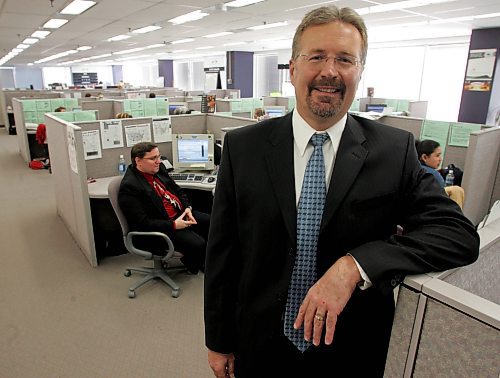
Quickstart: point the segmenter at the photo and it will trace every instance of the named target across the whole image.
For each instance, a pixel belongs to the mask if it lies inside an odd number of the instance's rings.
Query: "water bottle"
[[[121,177],[122,176],[124,175],[127,168],[125,160],[123,155],[121,155],[119,156],[118,169],[118,173]]]
[[[445,186],[453,186],[454,184],[454,175],[453,170],[450,169],[447,174],[445,180]]]

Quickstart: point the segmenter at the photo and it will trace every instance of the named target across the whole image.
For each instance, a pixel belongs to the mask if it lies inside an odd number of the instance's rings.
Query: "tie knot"
[[[323,133],[319,134],[320,133],[316,133],[312,135],[311,140],[312,144],[316,147],[317,146],[322,146],[329,137],[327,133]]]

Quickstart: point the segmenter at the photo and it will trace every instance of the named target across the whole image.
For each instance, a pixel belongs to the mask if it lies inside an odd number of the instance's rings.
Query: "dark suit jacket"
[[[464,217],[459,208],[437,185],[433,177],[420,169],[411,133],[357,117],[349,116],[341,139],[330,183],[319,237],[317,267],[319,278],[341,256],[351,253],[369,276],[375,286],[364,291],[356,290],[338,320],[333,344],[338,348],[356,348],[354,358],[359,365],[359,350],[382,349],[384,358],[388,343],[394,310],[393,289],[403,280],[405,275],[444,270],[473,262],[477,258],[479,239],[472,224]],[[282,317],[295,258],[296,242],[296,206],[294,180],[292,118],[291,114],[232,131],[226,135],[215,195],[207,253],[205,277],[205,323],[207,348],[219,352],[256,353],[269,337],[282,332]],[[398,224],[403,226],[405,233],[399,237],[395,232]]]
[[[119,204],[129,224],[130,229],[134,231],[155,231],[162,232],[170,236],[174,233],[173,220],[169,219],[168,215],[164,207],[161,199],[152,187],[137,169],[130,165],[127,170],[121,182],[118,198]],[[178,185],[170,177],[164,165],[160,163],[160,169],[156,176],[165,184],[167,189],[177,196],[181,202],[184,208],[190,206],[189,199]],[[154,248],[154,243],[147,243],[143,241],[138,243],[145,248]],[[159,245],[158,253],[164,252],[163,245]],[[142,240],[148,240],[152,238],[146,239]]]

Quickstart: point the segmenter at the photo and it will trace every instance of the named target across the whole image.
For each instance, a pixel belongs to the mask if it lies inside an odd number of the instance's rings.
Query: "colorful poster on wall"
[[[464,86],[464,90],[469,91],[491,91],[492,79],[495,65],[496,55],[496,49],[482,49],[480,50],[470,50]]]

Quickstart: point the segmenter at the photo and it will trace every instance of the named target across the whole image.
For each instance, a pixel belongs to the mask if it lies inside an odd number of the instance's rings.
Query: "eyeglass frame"
[[[157,156],[147,157],[142,157],[139,159],[147,159],[145,160],[155,161],[160,160],[161,162],[161,155],[155,155]]]
[[[319,53],[301,54],[297,55],[296,59],[300,57],[306,57],[305,61],[312,66],[324,67],[328,61],[332,59],[336,67],[342,69],[348,69],[360,67],[364,65],[363,61],[359,59],[349,55],[333,56],[328,56],[322,53],[318,52]],[[339,59],[348,59],[346,60],[353,59],[354,63],[347,62],[351,65],[349,67],[342,66],[342,62],[339,61]],[[316,56],[322,59],[321,60],[315,61],[309,60]],[[337,62],[340,66],[336,65]]]

